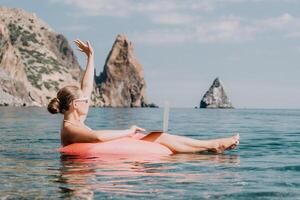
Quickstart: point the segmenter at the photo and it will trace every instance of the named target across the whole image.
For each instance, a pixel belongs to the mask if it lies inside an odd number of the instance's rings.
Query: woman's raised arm
[[[84,43],[78,39],[76,40],[74,40],[74,41],[77,46],[79,51],[84,52],[87,56],[87,63],[85,71],[83,77],[81,81],[81,89],[84,95],[85,96],[89,98],[90,98],[93,88],[94,80],[94,52],[92,47],[89,41],[88,41],[85,43]]]

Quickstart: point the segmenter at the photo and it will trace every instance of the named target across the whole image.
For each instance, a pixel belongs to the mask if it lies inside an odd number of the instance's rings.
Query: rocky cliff
[[[211,87],[209,89],[205,94],[202,99],[200,103],[200,108],[233,108],[233,106],[226,94],[222,82],[218,79],[220,78],[216,78],[213,83]]]
[[[78,85],[83,74],[83,71],[78,64],[77,59],[67,40],[63,35],[55,33],[50,27],[33,13],[28,13],[21,9],[17,9],[4,7],[0,7],[0,106],[5,105],[20,106],[24,105],[28,106],[32,105],[43,106],[47,105],[50,99],[56,96],[57,90],[66,85]],[[155,104],[147,104],[146,99],[146,86],[142,67],[136,58],[133,53],[133,47],[126,37],[119,35],[114,43],[105,63],[103,71],[100,76],[95,76],[95,86],[92,96],[91,104],[95,106],[106,107],[155,107]]]
[[[146,85],[143,72],[143,69],[141,65],[134,54],[133,46],[126,36],[122,35],[118,35],[106,60],[103,71],[100,75],[96,77],[96,81],[97,87],[99,91],[101,101],[103,105],[101,106],[110,107],[155,107],[155,104],[147,104],[146,97]]]
[[[55,96],[58,89],[67,84],[79,85],[79,79],[82,73],[76,58],[68,42],[64,36],[56,33],[44,22],[34,14],[26,12],[20,9],[16,9],[0,7],[0,97],[0,105],[33,105],[44,106],[48,103],[49,99]]]

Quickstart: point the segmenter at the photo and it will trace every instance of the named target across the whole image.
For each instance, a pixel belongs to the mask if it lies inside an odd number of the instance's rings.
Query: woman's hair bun
[[[48,105],[47,110],[48,108],[48,110],[51,114],[55,114],[60,112],[60,103],[59,99],[55,97],[55,98],[52,99]]]

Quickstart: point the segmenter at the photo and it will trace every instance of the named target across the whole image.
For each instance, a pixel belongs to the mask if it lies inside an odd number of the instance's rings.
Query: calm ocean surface
[[[240,132],[241,142],[239,148],[221,155],[201,154],[181,154],[164,157],[154,160],[132,160],[128,159],[112,160],[66,158],[54,150],[60,146],[59,133],[62,115],[49,115],[45,109],[37,108],[16,108],[0,107],[0,199],[148,199],[152,198],[167,199],[300,199],[300,110],[260,110],[248,109],[222,110],[170,109],[169,133],[183,135],[199,139],[205,139],[229,136],[234,132]],[[131,124],[136,124],[149,130],[162,129],[163,109],[112,109],[90,108],[90,112],[86,121],[87,125],[94,129],[119,129],[128,128]]]

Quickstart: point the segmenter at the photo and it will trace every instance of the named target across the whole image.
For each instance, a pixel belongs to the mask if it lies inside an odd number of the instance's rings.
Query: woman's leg
[[[182,136],[172,135],[167,133],[161,132],[152,132],[140,139],[142,140],[160,143],[161,144],[167,147],[175,153],[192,153],[204,151],[210,151],[218,153],[222,153],[223,151],[235,148],[238,145],[239,141],[239,136],[238,134],[234,136],[226,138],[215,139],[209,140],[198,140]]]

